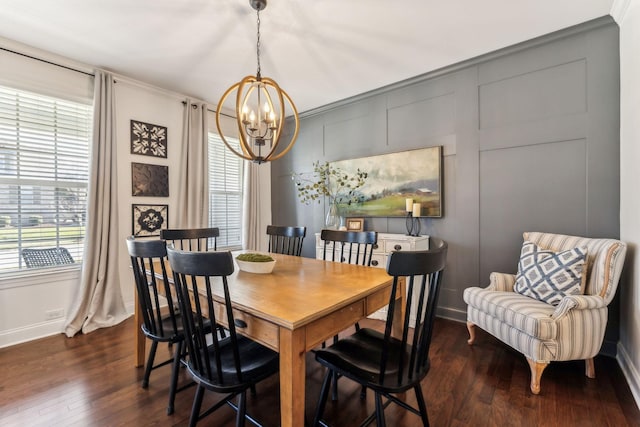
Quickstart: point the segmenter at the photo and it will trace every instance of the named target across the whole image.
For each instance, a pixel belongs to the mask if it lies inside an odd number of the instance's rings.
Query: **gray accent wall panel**
[[[444,95],[419,101],[405,105],[388,108],[388,130],[389,140],[395,144],[412,147],[419,147],[424,146],[425,141],[437,137],[455,134],[455,93],[449,93]],[[416,132],[416,128],[420,128],[420,132]]]
[[[523,123],[535,121],[551,117],[560,117],[571,114],[586,112],[586,66],[585,59],[573,62],[514,76],[509,78],[481,85],[479,89],[480,115],[480,129],[500,127],[517,123]]]
[[[480,158],[480,245],[482,249],[480,253],[481,277],[488,277],[492,271],[516,273],[523,231],[544,231],[585,236],[587,227],[586,140],[576,140],[481,152]]]
[[[439,315],[463,321],[467,315],[461,293],[469,286],[487,286],[490,271],[516,272],[523,231],[545,231],[588,236],[617,238],[619,234],[619,84],[618,28],[611,18],[603,18],[561,31],[374,91],[302,114],[300,136],[292,152],[272,165],[273,221],[280,224],[307,225],[309,234],[303,249],[303,256],[314,257],[314,233],[322,230],[325,204],[307,206],[300,203],[291,187],[290,172],[311,171],[313,160],[330,161],[443,145],[443,218],[422,218],[422,233],[444,238],[449,244],[449,254],[438,311]],[[405,233],[404,218],[365,218],[365,228],[382,232]]]

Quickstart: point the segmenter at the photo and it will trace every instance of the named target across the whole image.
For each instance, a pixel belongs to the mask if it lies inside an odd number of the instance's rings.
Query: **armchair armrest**
[[[553,319],[557,320],[566,315],[571,309],[596,309],[606,307],[607,305],[606,301],[599,295],[572,295],[570,296],[565,296],[558,305],[552,316]]]
[[[492,272],[490,275],[490,283],[487,289],[489,290],[507,292],[512,292],[513,290],[516,279],[516,275],[512,274],[497,272]]]

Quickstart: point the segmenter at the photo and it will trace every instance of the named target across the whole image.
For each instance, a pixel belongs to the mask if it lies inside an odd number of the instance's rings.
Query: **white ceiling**
[[[595,18],[610,14],[615,0],[271,0],[261,15],[262,75],[273,78],[288,92],[301,112],[431,71],[476,56]],[[0,7],[0,36],[181,93],[215,103],[227,88],[245,76],[255,74],[256,13],[245,0],[2,0]]]

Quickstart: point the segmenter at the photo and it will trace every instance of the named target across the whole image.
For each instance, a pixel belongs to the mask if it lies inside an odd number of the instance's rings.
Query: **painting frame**
[[[339,209],[345,216],[366,217],[403,217],[407,216],[406,207],[406,199],[411,199],[422,206],[422,217],[440,218],[443,214],[443,146],[432,146],[423,148],[346,160],[331,162],[331,166],[352,177],[359,170],[367,173],[365,184],[357,190],[356,198],[358,202],[340,204]]]
[[[168,229],[169,207],[167,204],[132,204],[132,236],[139,237],[160,236],[160,230]]]
[[[168,154],[168,148],[167,143],[168,135],[168,131],[167,127],[130,119],[130,153],[140,155],[162,158],[167,158]]]
[[[364,218],[359,218],[351,217],[346,219],[346,227],[347,231],[363,231],[364,227]]]

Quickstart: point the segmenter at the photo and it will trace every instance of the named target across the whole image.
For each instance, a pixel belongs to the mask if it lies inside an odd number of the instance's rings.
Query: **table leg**
[[[402,338],[404,317],[406,308],[406,278],[402,277],[399,280],[399,288],[397,297],[394,302],[395,307],[393,315],[394,313],[392,336],[398,338]]]
[[[305,342],[304,329],[290,330],[284,328],[280,328],[280,349],[279,356],[280,360],[281,424],[282,427],[297,427],[304,426],[305,400],[305,376],[306,372],[305,361]]]
[[[135,359],[134,363],[135,367],[139,367],[144,366],[145,362],[145,351],[146,339],[141,329],[143,319],[139,309],[139,305],[137,292],[135,293],[134,308],[134,316],[135,338],[134,342],[135,348]]]

